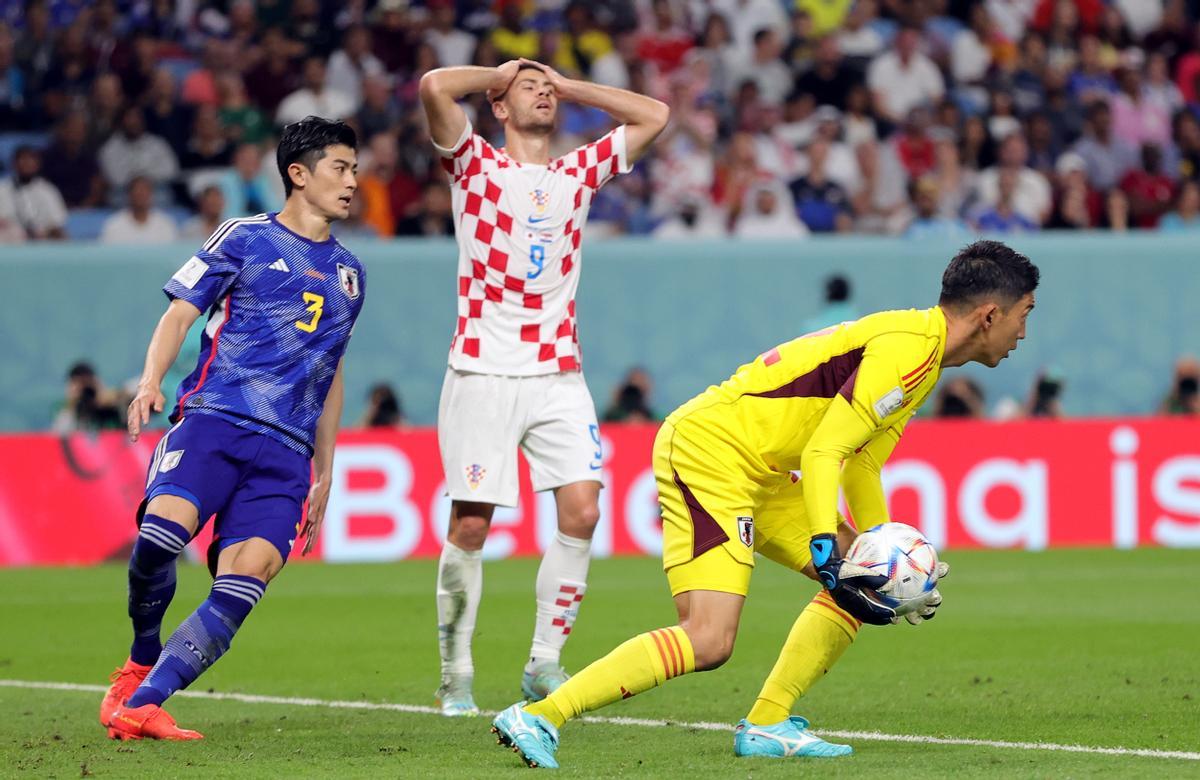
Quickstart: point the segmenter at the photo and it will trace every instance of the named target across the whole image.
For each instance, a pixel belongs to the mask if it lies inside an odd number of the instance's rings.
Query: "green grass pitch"
[[[1047,552],[956,552],[947,556],[955,567],[942,588],[946,601],[938,620],[921,627],[866,628],[839,665],[797,707],[817,729],[1170,751],[1200,751],[1200,618],[1194,582],[1200,551],[1071,550]],[[205,732],[207,740],[186,744],[109,742],[97,722],[98,692],[0,687],[0,777],[516,777],[527,771],[514,755],[495,746],[486,718],[449,720],[430,714],[176,697],[168,707],[182,724]],[[195,685],[193,690],[429,705],[438,680],[432,561],[360,566],[293,565],[272,585],[225,658]],[[731,734],[679,725],[652,727],[587,722],[567,724],[558,757],[565,777],[769,778],[801,775],[895,777],[1200,777],[1200,760],[856,739],[854,757],[820,761],[734,759]],[[80,569],[0,570],[0,679],[101,684],[126,654],[128,638],[122,566]],[[815,591],[815,583],[760,560],[733,659],[719,671],[689,676],[598,713],[679,722],[735,722],[745,714],[797,613]],[[595,561],[589,591],[563,661],[576,670],[635,633],[675,622],[664,576],[653,558]],[[533,623],[534,560],[488,562],[475,648],[477,701],[489,711],[514,702]],[[166,625],[171,629],[205,595],[208,575],[198,567],[186,566]]]

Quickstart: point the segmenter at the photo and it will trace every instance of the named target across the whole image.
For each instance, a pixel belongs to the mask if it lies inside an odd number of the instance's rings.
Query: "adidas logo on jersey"
[[[289,266],[285,262],[282,258],[280,258],[269,266],[271,269],[283,272],[289,272],[290,270]]]

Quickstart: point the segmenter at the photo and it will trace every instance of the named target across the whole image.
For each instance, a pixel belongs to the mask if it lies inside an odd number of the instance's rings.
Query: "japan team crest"
[[[486,470],[478,464],[472,464],[465,469],[467,482],[472,490],[476,489],[482,481],[486,475]]]
[[[337,263],[337,268],[341,287],[346,294],[351,299],[358,299],[361,293],[358,270],[341,263]]]
[[[754,543],[754,527],[752,517],[744,516],[737,517],[737,530],[739,539],[747,548],[752,548]]]

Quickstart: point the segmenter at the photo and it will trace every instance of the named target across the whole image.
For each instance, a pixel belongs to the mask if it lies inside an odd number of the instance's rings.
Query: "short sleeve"
[[[206,311],[232,287],[243,264],[244,235],[240,226],[224,224],[211,236],[201,249],[182,266],[168,281],[162,289],[171,300],[183,300],[194,305],[202,312]]]
[[[632,167],[627,151],[626,142],[626,125],[621,125],[594,141],[578,148],[560,158],[563,172],[575,177],[592,189],[598,189],[618,174],[628,173]]]
[[[496,150],[484,139],[473,130],[473,126],[468,120],[459,139],[449,148],[443,147],[434,142],[433,146],[440,156],[442,167],[451,178],[452,186],[465,187],[471,177],[483,172],[490,166],[494,166],[497,158]]]

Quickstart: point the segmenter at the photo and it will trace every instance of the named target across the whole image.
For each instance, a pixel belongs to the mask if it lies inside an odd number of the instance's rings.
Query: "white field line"
[[[1200,761],[1200,752],[1073,745],[1038,742],[1019,742],[882,733],[874,731],[822,730],[812,733],[838,739],[979,747],[1173,759]],[[399,703],[330,700],[233,693],[182,691],[175,696],[211,700],[228,700],[253,704],[267,704],[344,709],[379,710],[418,714],[440,715],[440,710],[433,707]],[[675,721],[618,717],[588,716],[583,721],[597,723],[658,728],[667,727],[722,732],[732,732],[732,727],[729,723]],[[103,685],[0,679],[0,687],[103,693],[108,689]]]

